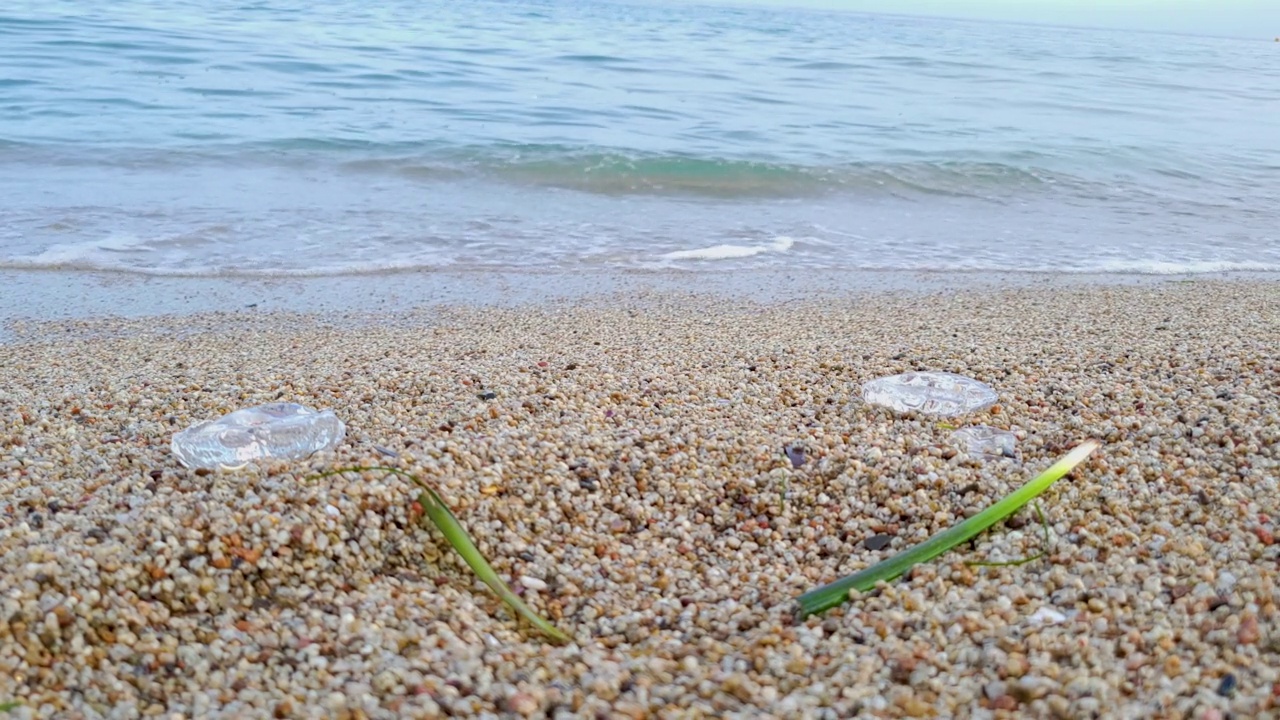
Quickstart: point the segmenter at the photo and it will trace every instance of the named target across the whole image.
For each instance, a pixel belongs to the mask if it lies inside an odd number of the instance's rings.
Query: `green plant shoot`
[[[976,515],[952,527],[938,533],[919,544],[870,567],[805,593],[797,598],[797,616],[802,618],[831,609],[848,600],[850,590],[868,591],[881,581],[887,581],[900,576],[914,565],[930,560],[971,539],[1007,517],[1043,492],[1082,462],[1100,446],[1097,440],[1088,440],[1072,450],[1035,478]]]
[[[966,565],[973,567],[1013,567],[1031,563],[1047,554],[1050,542],[1048,522],[1037,500],[1034,505],[1043,533],[1043,543],[1040,551],[1034,555],[1015,560],[1003,561],[966,561]]]
[[[568,643],[571,638],[535,612],[506,584],[491,566],[476,546],[467,532],[439,495],[424,481],[412,474],[396,468],[381,466],[340,468],[322,473],[317,478],[350,472],[380,471],[406,478],[423,489],[417,499],[425,514],[440,531],[453,548],[484,583],[519,615],[527,620],[546,636],[557,643]]]

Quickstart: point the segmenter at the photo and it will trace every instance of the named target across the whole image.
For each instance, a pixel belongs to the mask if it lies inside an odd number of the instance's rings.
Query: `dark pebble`
[[[804,447],[796,446],[795,444],[784,447],[784,452],[790,461],[793,468],[797,469],[804,465],[807,459]]]
[[[494,400],[497,396],[496,392],[489,391],[481,393],[476,396],[481,400]]]
[[[911,675],[917,664],[916,658],[907,657],[890,663],[890,679],[894,682],[900,684],[905,684],[909,683]]]
[[[883,534],[877,534],[866,539],[863,543],[866,548],[873,551],[881,550],[889,546],[893,538],[891,535]]]
[[[1230,697],[1234,694],[1238,684],[1236,677],[1233,673],[1227,673],[1220,680],[1217,690],[1217,694],[1224,697]]]

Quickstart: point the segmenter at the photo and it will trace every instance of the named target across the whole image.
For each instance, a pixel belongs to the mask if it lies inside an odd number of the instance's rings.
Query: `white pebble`
[[[527,589],[540,592],[546,590],[548,586],[545,581],[531,576],[521,576],[518,581],[523,586]]]

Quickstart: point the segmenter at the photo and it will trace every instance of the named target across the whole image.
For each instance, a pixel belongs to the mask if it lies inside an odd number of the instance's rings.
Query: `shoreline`
[[[0,296],[0,322],[87,318],[189,315],[213,312],[272,311],[314,314],[359,313],[398,313],[436,306],[509,306],[575,301],[603,301],[669,294],[695,294],[772,303],[892,293],[929,293],[1033,288],[1064,289],[1085,286],[1148,286],[1182,282],[1280,282],[1280,273],[1235,271],[1197,274],[1070,274],[977,271],[945,272],[855,270],[818,270],[801,268],[720,271],[646,270],[539,271],[529,272],[496,270],[417,272],[275,278],[156,276],[114,272],[0,269],[0,283],[8,291]]]
[[[840,292],[771,300],[643,285],[533,303],[419,302],[395,312],[239,312],[18,322],[0,354],[0,560],[0,702],[20,701],[12,718],[172,715],[187,717],[428,717],[490,713],[500,716],[1053,717],[1182,717],[1261,716],[1280,705],[1280,547],[1274,541],[1280,515],[1280,283],[1232,280],[1094,285],[1043,278],[1032,287]],[[879,590],[805,623],[791,618],[795,595],[899,551],[994,502],[1089,436],[1105,445],[1042,498],[1052,537],[1042,561],[982,569],[965,563],[1035,555],[1043,540],[1029,510]],[[335,410],[348,426],[337,453],[207,475],[183,469],[168,451],[173,431],[237,408],[279,399]],[[1019,457],[986,464],[955,453],[938,421],[871,408],[853,399],[861,382],[914,368],[962,372],[994,386],[999,408],[951,422],[991,424],[1017,433]],[[399,453],[402,466],[431,479],[493,566],[576,643],[549,647],[479,584],[436,532],[413,524],[406,483],[373,475],[307,480],[325,467],[388,463],[380,447]],[[801,444],[807,461],[797,470],[782,449]]]

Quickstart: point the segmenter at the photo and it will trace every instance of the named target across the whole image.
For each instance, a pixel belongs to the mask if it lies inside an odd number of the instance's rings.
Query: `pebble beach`
[[[1132,285],[878,293],[758,302],[707,294],[645,293],[500,306],[446,305],[390,314],[254,312],[12,323],[0,360],[0,697],[11,718],[431,718],[438,717],[739,718],[1280,718],[1280,544],[1280,283],[1197,280]],[[348,427],[338,451],[214,473],[183,468],[168,449],[172,433],[239,408],[279,400],[334,410]],[[982,510],[1091,437],[1102,447],[1041,497],[1049,538],[1030,507],[966,544],[820,616],[796,620],[795,596],[892,555]],[[413,484],[375,470],[316,478],[334,467],[395,466],[432,483],[503,579],[574,641],[552,645],[483,586],[414,505]],[[857,398],[862,382],[912,369],[957,372],[993,385],[1001,399],[991,410],[946,421],[868,406]],[[983,462],[950,445],[950,427],[981,423],[1015,432],[1018,457]],[[973,566],[1033,556],[1023,565]]]

